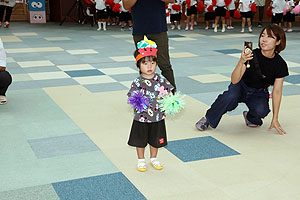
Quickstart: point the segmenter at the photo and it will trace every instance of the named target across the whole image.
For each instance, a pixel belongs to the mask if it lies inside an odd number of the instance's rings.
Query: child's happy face
[[[157,62],[152,60],[150,57],[145,57],[145,60],[140,63],[140,67],[141,75],[145,78],[149,79],[153,78],[154,74],[156,70]]]

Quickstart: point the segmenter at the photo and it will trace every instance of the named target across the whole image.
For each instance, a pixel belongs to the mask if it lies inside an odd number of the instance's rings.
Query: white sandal
[[[157,159],[150,162],[150,163],[154,169],[159,170],[163,169],[163,167]]]
[[[146,165],[146,164],[143,160],[142,162],[138,162],[137,166],[137,170],[143,172],[145,172],[147,170]]]
[[[7,100],[6,96],[0,96],[0,104],[7,104]]]

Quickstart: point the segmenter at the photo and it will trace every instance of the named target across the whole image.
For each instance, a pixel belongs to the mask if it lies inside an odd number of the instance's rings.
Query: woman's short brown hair
[[[285,49],[286,45],[286,38],[285,33],[282,28],[277,25],[271,24],[273,25],[269,25],[262,29],[261,33],[260,34],[258,44],[260,48],[260,40],[262,33],[266,30],[268,36],[271,37],[275,36],[277,41],[281,40],[280,41],[280,44],[276,46],[275,51],[276,53],[280,53],[281,51]]]

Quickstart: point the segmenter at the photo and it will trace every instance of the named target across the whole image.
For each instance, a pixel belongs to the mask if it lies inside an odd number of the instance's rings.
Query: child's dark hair
[[[137,68],[141,69],[140,68],[140,64],[145,62],[145,61],[147,57],[152,61],[157,62],[157,57],[153,56],[147,56],[145,57],[144,57],[137,61],[136,64]],[[137,49],[136,51],[135,49],[134,56],[135,58],[140,54]],[[140,73],[141,75],[141,71],[139,71]]]

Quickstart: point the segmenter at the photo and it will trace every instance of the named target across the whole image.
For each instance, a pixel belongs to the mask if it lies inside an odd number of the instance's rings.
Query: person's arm
[[[238,6],[237,9],[239,12],[242,5],[242,2],[240,1]]]
[[[134,6],[137,1],[138,0],[121,0],[123,1],[123,5],[126,10],[128,10],[133,6]]]
[[[284,131],[280,125],[279,121],[278,120],[279,111],[282,95],[282,90],[284,79],[285,78],[276,78],[274,84],[272,94],[272,100],[273,116],[271,124],[269,128],[270,131],[273,128],[275,128],[279,134],[284,135],[282,134],[287,134],[286,131]]]
[[[246,70],[246,67],[245,62],[252,59],[253,57],[253,56],[252,52],[251,52],[247,54],[245,52],[245,46],[244,49],[243,48],[242,53],[238,63],[237,64],[233,72],[232,71],[231,80],[232,84],[237,84],[241,79],[243,75]]]

